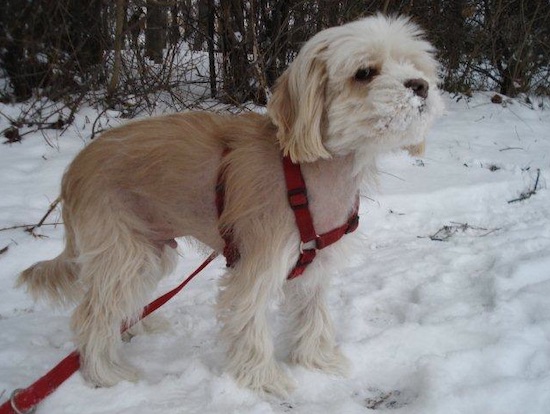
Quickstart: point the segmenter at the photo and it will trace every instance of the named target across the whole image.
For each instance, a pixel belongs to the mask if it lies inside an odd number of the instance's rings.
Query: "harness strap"
[[[286,155],[283,159],[283,167],[287,190],[288,202],[294,213],[301,240],[300,247],[300,255],[295,266],[289,274],[288,279],[292,279],[302,274],[315,258],[318,250],[322,249],[334,243],[347,234],[356,230],[359,222],[359,195],[357,195],[355,206],[347,222],[341,226],[321,235],[316,233],[309,205],[306,185],[301,170],[300,164],[293,163]],[[239,252],[234,242],[232,230],[222,230],[221,235],[225,243],[223,254],[226,258],[227,267],[232,267],[240,257]],[[216,204],[219,217],[222,214],[225,202],[225,187],[224,182],[225,170],[223,166],[218,175],[216,190]],[[226,149],[222,156],[227,155],[230,151]]]
[[[359,222],[359,193],[357,196],[354,208],[350,216],[345,224],[321,235],[317,235],[315,230],[311,213],[309,207],[306,185],[301,170],[300,164],[296,164],[291,161],[290,157],[286,156],[283,160],[285,179],[287,187],[288,201],[294,213],[301,240],[300,253],[297,263],[289,275],[287,279],[293,279],[303,274],[307,267],[314,259],[318,251],[336,242],[346,234],[353,232],[357,229]]]
[[[226,259],[226,267],[232,267],[235,262],[240,258],[240,254],[234,242],[233,233],[232,229],[226,229],[222,230],[220,229],[222,237],[225,243],[224,247],[223,254]],[[221,217],[225,204],[225,166],[222,166],[219,171],[217,179],[216,190],[216,205],[218,217]],[[222,160],[231,151],[227,147],[222,154]]]

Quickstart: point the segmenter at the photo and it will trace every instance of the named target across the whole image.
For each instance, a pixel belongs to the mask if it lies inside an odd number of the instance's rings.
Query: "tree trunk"
[[[163,59],[163,51],[166,44],[167,16],[166,7],[158,2],[157,0],[147,0],[146,36],[146,50],[145,55],[158,64],[162,63]]]
[[[119,81],[122,61],[121,56],[121,52],[123,44],[123,30],[125,22],[126,8],[126,0],[117,0],[116,5],[116,18],[115,27],[114,50],[114,61],[112,75],[107,90],[108,96],[111,97],[115,94]]]
[[[210,89],[212,98],[216,97],[217,93],[216,71],[215,58],[214,40],[215,34],[215,7],[214,0],[208,0],[208,28],[207,41],[209,57],[209,69]]]
[[[264,4],[263,21],[265,28],[265,38],[267,45],[264,49],[269,49],[269,55],[265,57],[265,68],[267,85],[271,88],[287,64],[287,54],[291,46],[291,40],[288,35],[290,15],[289,6],[288,2],[279,2],[271,9],[271,15],[267,14],[267,6]],[[263,0],[267,3],[270,2]]]
[[[103,59],[103,52],[105,48],[107,36],[103,31],[104,27],[102,20],[102,14],[106,12],[101,0],[70,0],[68,5],[67,22],[67,34],[65,50],[73,53],[78,67],[83,73],[92,66],[102,63]]]
[[[170,26],[168,31],[169,35],[169,41],[171,45],[175,45],[179,42],[181,37],[180,28],[180,21],[179,17],[180,13],[180,4],[175,0],[171,7],[170,12],[171,19],[170,20]]]
[[[254,102],[265,105],[269,96],[269,91],[263,62],[265,59],[265,55],[259,51],[258,32],[256,22],[258,21],[259,15],[257,12],[258,0],[250,0],[250,13],[249,20],[250,24],[249,27],[251,44],[252,44],[253,65],[255,70],[256,77],[256,81],[258,85]]]
[[[244,7],[241,0],[227,0],[221,2],[220,28],[221,36],[221,46],[223,58],[223,85],[225,93],[224,97],[228,102],[235,103],[243,103],[252,97],[249,72],[249,65],[247,57],[246,40],[245,36],[243,11]]]
[[[202,50],[209,30],[210,17],[212,5],[211,6],[212,0],[199,0],[197,4],[197,22],[194,36],[192,46],[193,50],[198,51]]]

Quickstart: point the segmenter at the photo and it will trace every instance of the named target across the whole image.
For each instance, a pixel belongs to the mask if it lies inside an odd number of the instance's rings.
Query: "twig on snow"
[[[366,398],[364,402],[366,407],[370,410],[376,410],[382,406],[382,405],[386,408],[396,408],[398,399],[402,393],[398,390],[387,392],[382,392],[378,395],[372,398]]]
[[[533,195],[536,194],[540,177],[540,169],[537,169],[537,175],[533,189],[527,191],[520,194],[518,198],[511,200],[508,201],[508,204],[521,201],[528,199]]]
[[[428,236],[418,236],[418,238],[429,238],[433,241],[447,241],[453,236],[458,233],[464,233],[468,230],[472,230],[484,233],[476,234],[477,237],[484,237],[496,231],[500,230],[500,228],[488,229],[481,227],[472,226],[467,223],[463,223],[451,222],[451,225],[445,225],[433,234]]]
[[[51,223],[45,223],[45,221],[48,217],[61,201],[61,196],[58,196],[50,205],[47,211],[38,223],[34,224],[18,225],[12,226],[10,227],[0,228],[0,231],[12,230],[14,229],[23,228],[29,233],[35,237],[42,237],[36,234],[35,230],[41,226],[56,225],[63,224],[59,222]]]
[[[0,231],[5,231],[23,228],[25,231],[30,232],[37,227],[38,227],[39,223],[35,223],[37,224],[30,224],[16,225],[8,227],[0,228]],[[62,222],[55,222],[53,223],[43,223],[39,225],[41,226],[55,226],[63,224]]]
[[[50,205],[46,213],[37,224],[30,227],[25,230],[25,231],[29,233],[35,237],[39,236],[34,232],[36,228],[40,227],[45,224],[44,223],[46,219],[57,206],[60,202],[61,200],[61,196],[58,196]]]
[[[524,148],[520,147],[505,147],[507,148],[503,148],[498,151],[502,152],[510,150],[524,150]]]
[[[12,239],[10,243],[5,246],[1,249],[0,250],[0,255],[4,254],[5,253],[9,250],[10,245],[13,244],[18,245],[18,243],[14,240]]]

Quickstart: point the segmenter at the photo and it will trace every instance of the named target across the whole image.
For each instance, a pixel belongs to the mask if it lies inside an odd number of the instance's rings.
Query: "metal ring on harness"
[[[20,391],[23,391],[23,389],[19,388],[13,391],[10,397],[10,401],[11,407],[16,414],[31,414],[35,413],[36,409],[36,405],[27,411],[23,412],[16,406],[15,399],[17,395]]]
[[[299,249],[300,253],[304,253],[305,250],[318,250],[317,244],[318,244],[317,240],[319,239],[319,235],[316,235],[316,238],[307,242],[305,242],[301,241],[300,244]]]

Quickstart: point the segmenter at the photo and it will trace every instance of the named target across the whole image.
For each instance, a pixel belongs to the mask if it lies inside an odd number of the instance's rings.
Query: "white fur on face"
[[[307,56],[309,50],[318,52],[314,58],[324,62],[327,78],[325,88],[325,104],[326,130],[323,139],[325,148],[333,155],[344,155],[355,152],[358,158],[371,158],[382,152],[421,142],[432,121],[442,110],[442,102],[437,89],[437,64],[432,55],[433,47],[421,37],[422,31],[404,17],[395,19],[376,16],[324,31],[315,36],[304,48],[303,55]],[[428,83],[429,91],[426,99],[416,95],[411,88],[404,86],[410,79],[422,79]],[[356,73],[362,69],[367,69],[376,74],[368,82],[355,79]]]

